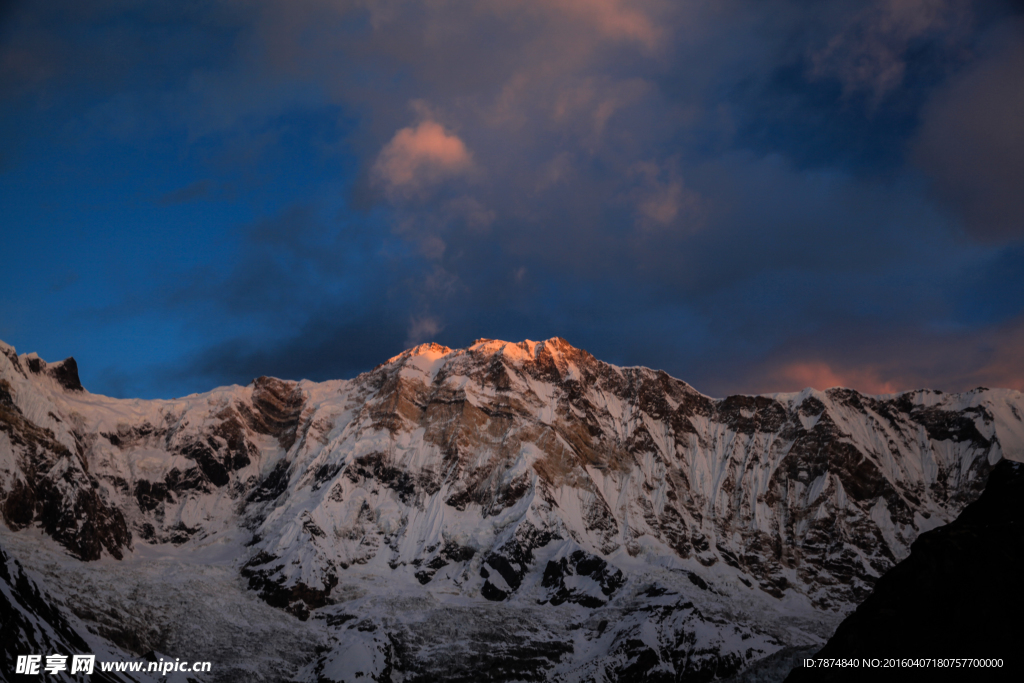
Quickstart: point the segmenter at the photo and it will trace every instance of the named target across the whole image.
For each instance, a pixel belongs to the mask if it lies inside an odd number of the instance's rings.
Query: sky
[[[87,390],[116,397],[172,397],[270,376],[317,380],[354,377],[417,343],[432,341],[460,349],[480,338],[540,340],[558,336],[610,363],[661,368],[711,396],[847,386],[873,395],[926,387],[956,392],[982,386],[1024,389],[1024,5],[1002,0],[186,0],[15,1],[0,5],[0,340],[50,361],[75,356]]]

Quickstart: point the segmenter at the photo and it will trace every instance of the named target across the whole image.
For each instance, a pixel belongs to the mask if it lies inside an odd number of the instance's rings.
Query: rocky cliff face
[[[515,344],[484,339],[463,350],[423,344],[352,380],[314,383],[259,378],[247,387],[230,387],[171,401],[123,401],[87,394],[79,385],[72,360],[50,365],[5,346],[0,364],[0,495],[5,523],[14,530],[36,525],[82,560],[130,554],[139,544],[193,547],[232,533],[246,538],[238,573],[267,603],[323,623],[335,645],[301,674],[312,680],[344,680],[352,660],[381,680],[428,680],[440,670],[472,679],[667,680],[722,677],[783,648],[813,643],[870,591],[878,577],[906,556],[917,535],[951,520],[980,493],[989,471],[1000,459],[1024,460],[1024,400],[1018,391],[981,389],[954,396],[928,390],[873,398],[847,389],[712,399],[660,371],[610,366],[559,339]],[[428,635],[449,614],[459,616],[462,655],[441,657]],[[517,627],[495,629],[494,619],[511,619]]]

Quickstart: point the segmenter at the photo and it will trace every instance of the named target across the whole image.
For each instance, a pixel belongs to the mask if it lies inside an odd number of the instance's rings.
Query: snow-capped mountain
[[[992,467],[1001,459],[1024,460],[1024,397],[1013,390],[981,389],[956,395],[927,390],[872,398],[847,389],[713,399],[660,371],[611,366],[557,338],[541,342],[479,341],[467,349],[420,345],[351,380],[289,382],[268,378],[170,401],[117,400],[85,392],[72,359],[53,364],[0,346],[0,506],[9,529],[40,529],[75,558],[60,565],[79,579],[64,595],[73,604],[99,585],[89,566],[103,563],[108,576],[157,559],[207,566],[203,557],[230,557],[230,576],[215,579],[248,610],[254,597],[294,615],[315,644],[280,655],[279,671],[259,673],[264,679],[349,680],[358,672],[377,680],[662,680],[723,678],[787,648],[818,646],[921,533],[948,522],[978,496]],[[97,628],[117,641],[117,619],[93,615]],[[199,620],[194,628],[214,631],[199,648],[217,644],[221,626]],[[52,567],[52,546],[20,559]],[[167,645],[157,637],[137,647]]]

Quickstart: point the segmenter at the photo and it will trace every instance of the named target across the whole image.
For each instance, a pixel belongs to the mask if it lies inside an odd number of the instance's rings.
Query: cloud
[[[739,391],[745,393],[796,391],[809,386],[822,390],[837,386],[852,388],[867,394],[885,394],[924,388],[953,392],[965,391],[981,386],[1024,390],[1024,314],[1003,322],[971,328],[928,330],[912,325],[864,325],[835,326],[833,330],[815,336],[795,335],[788,342],[761,358],[751,359],[710,379],[706,386],[720,394]],[[704,377],[694,379],[699,388]]]
[[[575,21],[592,24],[605,37],[617,40],[634,41],[648,48],[654,48],[663,37],[664,33],[655,23],[651,13],[660,3],[638,0],[541,0],[537,3],[551,11],[561,13]]]
[[[391,316],[373,311],[360,313],[349,310],[326,311],[292,333],[279,340],[254,339],[250,336],[237,336],[212,344],[160,368],[157,379],[164,387],[211,386],[230,383],[246,384],[254,378],[264,375],[293,380],[310,379],[316,381],[352,377],[369,369],[402,351],[403,327],[395,324]]]
[[[954,29],[958,30],[970,20],[969,4],[953,0],[876,0],[868,3],[859,11],[841,15],[841,25],[825,46],[812,52],[810,74],[812,78],[838,78],[848,95],[858,91],[868,91],[875,103],[903,84],[907,68],[907,52],[931,36]]]
[[[415,126],[400,129],[381,151],[373,167],[374,177],[384,185],[390,196],[405,196],[417,194],[447,178],[467,173],[473,167],[472,156],[461,139],[443,128],[438,122],[426,120]]]
[[[1024,346],[1024,319],[1018,319],[993,330],[994,334],[978,340],[978,345],[982,350],[981,357],[975,366],[969,369],[961,383],[968,384],[986,385],[992,387],[1010,387],[1024,392],[1024,354],[1020,353]]]
[[[429,317],[413,318],[410,322],[405,342],[405,347],[411,347],[426,341],[433,340],[443,330],[443,326],[437,318]]]
[[[866,394],[880,394],[895,393],[897,390],[892,382],[883,380],[876,368],[835,368],[822,361],[790,363],[774,372],[773,383],[780,391],[794,390],[810,387],[821,390],[837,387],[852,388]]]
[[[988,240],[1021,239],[1024,234],[1024,85],[1024,21],[988,38],[989,53],[959,73],[935,93],[924,109],[922,126],[913,146],[913,156],[918,166],[933,180],[935,195],[939,201],[952,207],[963,216],[967,229],[973,234]]]
[[[154,188],[179,187],[156,201],[163,204],[205,198],[190,208],[220,241],[216,254],[194,253],[120,289],[124,300],[103,302],[105,316],[159,317],[189,341],[180,361],[199,388],[262,374],[316,378],[341,377],[371,367],[408,344],[431,338],[456,347],[480,337],[564,337],[612,362],[662,367],[710,392],[763,391],[834,382],[868,390],[1016,377],[1013,335],[1001,327],[1022,314],[1019,219],[1019,59],[1013,36],[994,42],[981,21],[950,0],[895,0],[762,3],[751,0],[489,0],[468,4],[433,0],[222,1],[137,6],[119,0],[111,9],[24,10],[32,14],[0,56],[24,67],[17,86],[47,105],[24,110],[7,130],[38,126],[19,157],[45,143],[68,159],[81,168],[160,169],[140,180],[134,196],[151,197]]]
[[[51,286],[50,291],[52,293],[57,293],[72,287],[81,279],[79,274],[74,271],[67,271],[58,278],[56,278]]]
[[[637,226],[645,230],[656,230],[674,226],[688,232],[694,232],[700,229],[704,220],[701,196],[686,186],[672,163],[664,167],[654,162],[645,161],[634,164],[629,173],[637,179],[637,185],[630,194],[635,206]]]
[[[657,48],[667,37],[663,19],[671,13],[672,4],[663,0],[484,0],[475,4],[471,12],[457,5],[428,2],[364,2],[370,14],[370,22],[375,30],[390,30],[411,16],[425,35],[433,39],[446,39],[461,35],[467,21],[487,27],[495,20],[503,26],[504,32],[513,33],[526,28],[530,36],[535,37],[546,29],[561,36],[563,44],[576,51],[598,43],[621,43],[649,50]]]
[[[164,194],[157,199],[156,203],[161,206],[171,206],[190,202],[199,199],[205,198],[211,193],[212,185],[211,181],[207,179],[203,179],[191,183],[183,187]]]

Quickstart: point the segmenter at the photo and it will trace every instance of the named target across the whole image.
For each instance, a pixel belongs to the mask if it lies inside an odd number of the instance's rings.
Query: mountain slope
[[[26,570],[0,545],[0,615],[4,616],[0,624],[0,680],[43,680],[44,674],[31,678],[15,674],[18,656],[35,655],[42,657],[41,665],[45,665],[46,657],[53,654],[66,656],[69,671],[71,655],[94,654],[97,662],[127,662],[138,659],[85,629],[80,621],[66,612]],[[176,683],[200,683],[200,678],[180,673],[171,674],[170,678],[146,673],[128,673],[106,672],[96,663],[92,674],[78,673],[72,676],[68,671],[53,675],[45,675],[46,680],[79,681],[96,681],[104,683],[152,683],[160,678]]]
[[[361,661],[367,675],[403,680],[489,671],[482,679],[647,680],[725,676],[786,647],[814,645],[870,590],[879,576],[905,557],[918,534],[950,521],[979,494],[999,459],[1024,460],[1024,401],[1018,391],[981,389],[961,394],[922,391],[872,398],[847,389],[712,399],[660,371],[610,366],[559,339],[515,344],[484,339],[461,351],[433,345],[418,346],[351,380],[314,383],[259,378],[251,384],[168,401],[128,401],[92,395],[80,388],[73,361],[52,365],[4,346],[0,369],[0,506],[10,529],[38,526],[80,560],[131,555],[140,543],[194,548],[234,533],[249,539],[237,571],[266,602],[322,626],[333,646],[301,675],[312,679],[344,679],[344,662]],[[434,651],[430,634],[452,614],[471,625],[455,639],[455,658]],[[494,629],[495,620],[517,624],[520,630]]]

